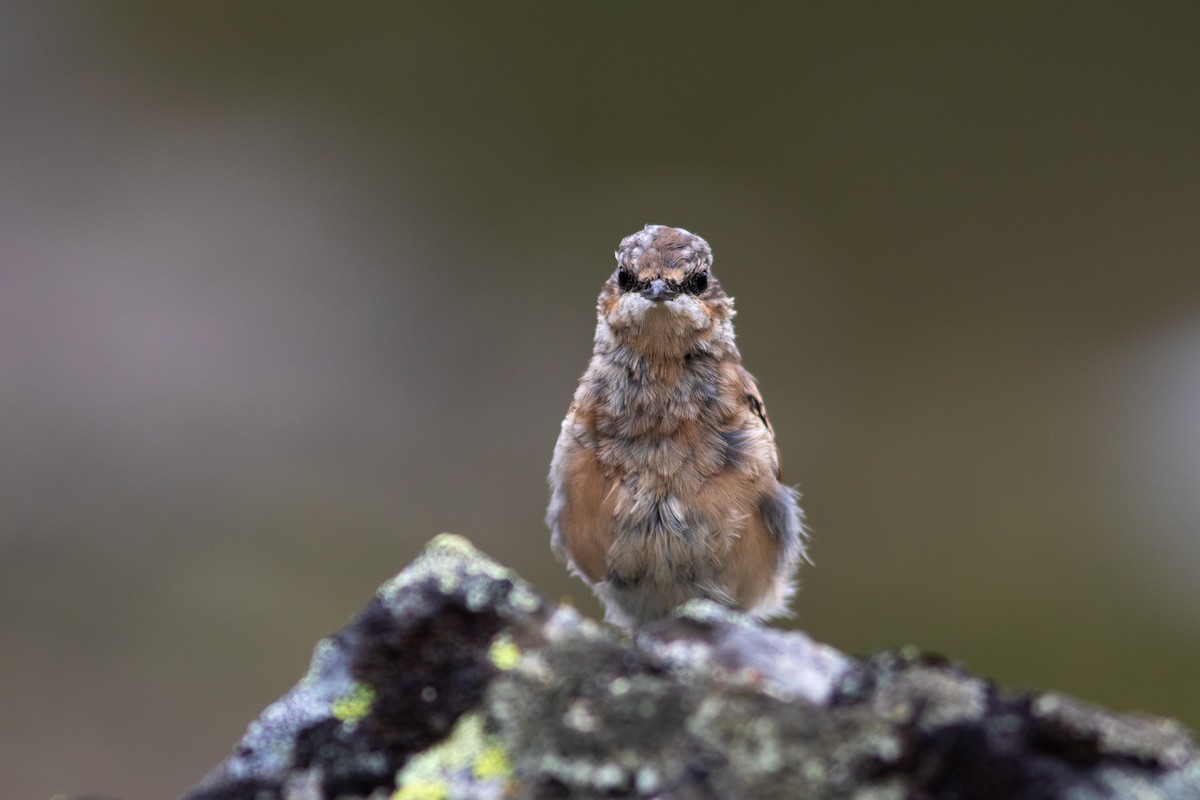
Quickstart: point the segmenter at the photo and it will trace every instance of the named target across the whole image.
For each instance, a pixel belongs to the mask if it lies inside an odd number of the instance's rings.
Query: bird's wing
[[[738,368],[745,400],[754,418],[761,424],[769,438],[773,449],[776,467],[775,477],[781,480],[781,462],[778,447],[775,441],[773,428],[770,423],[761,393],[753,376],[743,367],[739,363]]]
[[[607,555],[615,534],[612,519],[614,498],[612,477],[603,470],[592,448],[582,444],[575,436],[575,407],[565,421],[555,451],[550,475],[551,487],[551,501],[546,520],[552,530],[552,546],[556,553],[571,566],[574,571],[590,583],[603,580],[608,570]]]

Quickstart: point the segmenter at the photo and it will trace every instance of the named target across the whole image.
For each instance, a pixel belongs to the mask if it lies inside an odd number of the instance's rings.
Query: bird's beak
[[[677,292],[671,289],[665,281],[661,279],[657,279],[652,282],[648,288],[643,291],[643,296],[655,302],[662,302],[670,300],[676,296]]]

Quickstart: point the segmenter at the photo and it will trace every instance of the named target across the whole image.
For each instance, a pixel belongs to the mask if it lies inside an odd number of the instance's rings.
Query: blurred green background
[[[789,480],[800,483],[815,539],[794,624],[853,654],[907,642],[952,656],[1009,687],[1057,688],[1095,702],[1200,721],[1200,5],[985,4],[165,4],[9,3],[0,26],[0,669],[0,773],[12,798],[86,792],[135,800],[177,796],[223,757],[256,714],[300,677],[315,640],[340,626],[437,531],[459,531],[555,596],[569,595],[591,614],[596,603],[549,555],[544,478],[560,421],[591,348],[595,297],[620,238],[650,222],[688,227],[712,242],[716,272],[738,301],[738,341],[767,398]]]

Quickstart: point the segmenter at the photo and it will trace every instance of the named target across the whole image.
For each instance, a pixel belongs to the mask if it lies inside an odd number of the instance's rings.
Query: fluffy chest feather
[[[720,470],[728,461],[728,437],[723,435],[736,411],[736,396],[723,378],[720,362],[706,355],[651,360],[627,353],[611,353],[595,357],[579,390],[592,410],[588,436],[602,466],[639,493],[650,491],[663,497],[670,492],[696,492],[706,478]]]

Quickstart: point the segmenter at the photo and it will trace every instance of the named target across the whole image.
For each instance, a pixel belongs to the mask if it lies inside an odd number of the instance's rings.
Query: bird
[[[596,595],[605,608],[605,621],[632,630],[664,617],[689,599],[706,598],[761,620],[789,614],[788,605],[796,589],[795,571],[806,555],[807,534],[798,490],[783,483],[778,446],[756,380],[744,367],[734,338],[733,303],[712,271],[713,253],[705,239],[682,228],[649,225],[623,239],[615,253],[617,267],[604,283],[598,299],[593,354],[573,396],[554,449],[549,476],[550,499],[546,516],[553,551]]]

